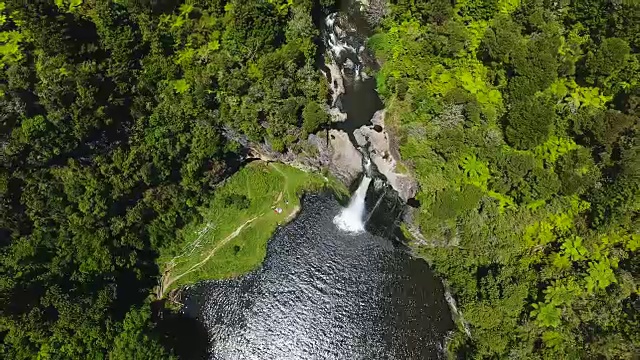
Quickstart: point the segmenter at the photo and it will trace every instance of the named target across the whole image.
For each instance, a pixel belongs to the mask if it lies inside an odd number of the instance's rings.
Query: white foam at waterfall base
[[[333,220],[334,224],[341,230],[353,233],[359,233],[364,231],[365,201],[367,190],[372,179],[365,175],[362,180],[358,188],[351,199],[348,207],[343,209]]]

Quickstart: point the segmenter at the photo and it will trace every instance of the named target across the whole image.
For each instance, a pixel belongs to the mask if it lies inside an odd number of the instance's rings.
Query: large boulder
[[[360,10],[363,14],[368,23],[373,27],[375,27],[380,24],[382,20],[389,12],[389,5],[388,0],[357,0],[360,6]]]
[[[384,122],[385,110],[381,110],[376,112],[371,121],[373,125],[366,125],[354,131],[354,136],[359,146],[368,149],[371,160],[376,166],[379,172],[384,175],[389,183],[398,193],[401,198],[406,201],[416,195],[418,188],[417,182],[409,175],[398,170],[398,166],[400,158],[399,152],[391,134],[386,130]]]
[[[312,150],[304,154],[300,154],[296,161],[311,168],[319,169],[326,168],[337,178],[347,186],[357,179],[358,175],[362,172],[362,155],[351,142],[347,133],[340,130],[332,129],[327,132],[325,131],[310,135],[307,141],[307,148]]]
[[[350,140],[346,132],[334,129],[329,131],[330,145],[332,155],[329,168],[332,173],[343,181],[348,186],[355,180],[362,171],[362,154],[354,146]]]
[[[333,107],[328,109],[328,113],[330,117],[332,122],[342,122],[346,121],[347,117],[347,114],[341,111],[340,110],[340,109],[336,107]]]
[[[338,100],[341,95],[345,93],[344,79],[343,78],[341,69],[332,57],[330,62],[325,66],[329,69],[330,87],[332,99],[331,105],[332,109],[336,107]]]
[[[284,152],[274,151],[268,143],[256,143],[249,141],[247,137],[231,129],[225,129],[224,133],[227,138],[237,141],[249,150],[247,157],[269,161],[275,161],[291,165],[306,171],[314,171],[318,172],[327,169],[337,178],[347,186],[351,185],[357,178],[362,171],[362,155],[351,142],[347,133],[343,131],[334,129],[327,131],[321,131],[316,134],[311,134],[306,140],[299,143],[295,152],[288,150]]]

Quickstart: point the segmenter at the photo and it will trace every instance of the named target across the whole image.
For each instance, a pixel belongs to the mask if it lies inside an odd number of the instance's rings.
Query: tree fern
[[[617,282],[613,269],[617,267],[617,260],[613,260],[605,258],[597,262],[590,262],[589,265],[588,275],[585,279],[586,283],[586,287],[589,292],[592,292],[596,290],[601,290],[606,288],[613,283]]]
[[[552,304],[546,303],[539,303],[532,305],[534,309],[531,313],[531,317],[535,317],[536,323],[542,327],[550,327],[557,328],[561,323],[561,310]]]

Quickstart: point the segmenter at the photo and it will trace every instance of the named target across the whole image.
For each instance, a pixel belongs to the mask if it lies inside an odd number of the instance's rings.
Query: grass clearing
[[[187,225],[181,232],[183,248],[175,253],[161,255],[160,262],[165,269],[158,291],[159,298],[176,288],[202,280],[232,278],[258,268],[266,256],[267,243],[277,226],[291,220],[300,207],[300,198],[304,192],[328,188],[339,194],[348,195],[347,190],[336,181],[315,173],[308,173],[287,165],[276,163],[253,162],[236,173],[217,189],[209,204],[199,209],[204,221]],[[282,208],[282,213],[275,212],[274,208]]]

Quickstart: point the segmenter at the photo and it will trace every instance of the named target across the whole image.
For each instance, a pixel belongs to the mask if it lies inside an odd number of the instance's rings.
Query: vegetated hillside
[[[348,189],[337,180],[328,178],[318,173],[306,172],[288,165],[273,162],[268,164],[262,161],[255,161],[242,168],[216,189],[214,195],[198,209],[202,219],[186,225],[179,233],[182,246],[173,248],[161,253],[158,262],[164,267],[162,287],[159,291],[160,296],[174,289],[204,280],[233,278],[247,273],[256,269],[262,265],[267,253],[267,244],[277,227],[293,219],[300,209],[302,195],[306,192],[328,190],[339,196],[348,196]]]
[[[402,141],[401,152],[421,184],[417,222],[426,238],[447,242],[445,247],[416,246],[450,285],[472,334],[469,339],[461,330],[449,345],[464,358],[559,359],[584,358],[631,358],[640,352],[640,255],[640,218],[640,124],[640,6],[633,2],[591,1],[456,1],[454,6],[447,0],[424,1],[392,0],[391,13],[369,43],[384,64],[377,76],[379,90],[389,108],[389,121],[397,128]]]
[[[57,359],[158,359],[168,355],[151,333],[147,298],[158,280],[157,256],[160,250],[177,246],[176,231],[198,216],[195,207],[208,200],[215,186],[228,174],[228,159],[233,159],[238,146],[226,142],[220,133],[224,127],[236,128],[259,142],[265,138],[280,150],[328,120],[321,106],[325,100],[327,86],[314,64],[318,34],[311,19],[312,6],[324,6],[317,2],[276,0],[254,1],[192,1],[185,5],[171,1],[135,1],[58,0],[54,1],[6,1],[0,3],[0,335],[0,357],[10,359],[52,358]]]

